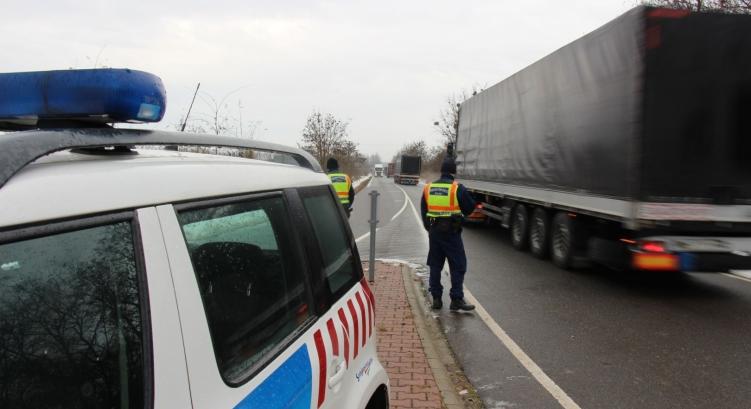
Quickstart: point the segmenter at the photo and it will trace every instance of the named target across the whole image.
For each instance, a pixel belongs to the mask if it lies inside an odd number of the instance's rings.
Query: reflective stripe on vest
[[[342,204],[349,204],[349,191],[351,187],[351,181],[350,177],[346,174],[342,173],[330,173],[328,175],[336,192],[339,199]]]
[[[450,217],[456,214],[461,214],[458,198],[458,182],[451,183],[431,183],[425,186],[424,191],[424,196],[427,207],[427,216],[436,218],[445,217]]]

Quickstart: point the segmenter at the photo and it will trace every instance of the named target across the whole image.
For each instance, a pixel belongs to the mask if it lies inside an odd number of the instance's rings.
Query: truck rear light
[[[637,241],[635,246],[631,248],[633,249],[632,259],[632,266],[636,269],[641,270],[664,271],[677,271],[681,270],[680,257],[676,254],[672,254],[667,250],[664,242],[658,241]]]
[[[664,271],[680,271],[680,261],[678,256],[673,254],[657,253],[634,253],[632,257],[632,266],[636,269],[641,270]]]
[[[645,252],[654,253],[667,253],[664,243],[659,241],[645,241],[638,244],[638,249]]]
[[[475,208],[478,209],[478,210],[483,208],[483,204],[481,203],[477,203],[479,204],[476,204]]]

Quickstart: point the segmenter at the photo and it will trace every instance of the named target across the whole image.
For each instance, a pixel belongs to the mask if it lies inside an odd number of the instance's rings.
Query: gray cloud
[[[186,110],[196,83],[200,80],[203,90],[220,99],[242,86],[226,100],[236,112],[238,99],[242,100],[244,120],[263,120],[259,134],[261,138],[295,145],[306,117],[315,108],[351,121],[351,136],[361,145],[362,151],[387,158],[407,140],[425,139],[431,145],[439,139],[432,125],[448,94],[476,85],[491,85],[629,9],[633,0],[581,0],[574,2],[547,0],[457,2],[453,1],[204,1],[41,1],[34,4],[13,0],[3,5],[3,24],[0,28],[0,46],[5,56],[0,63],[0,72],[91,67],[95,64],[149,71],[162,77],[168,89],[168,111],[162,127],[172,126]],[[196,107],[199,111],[207,108],[200,101]]]

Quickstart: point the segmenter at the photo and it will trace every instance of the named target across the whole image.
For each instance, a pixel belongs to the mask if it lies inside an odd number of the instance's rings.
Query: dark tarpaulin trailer
[[[421,158],[417,156],[402,155],[397,162],[397,173],[403,175],[414,175],[419,176],[421,171]]]
[[[614,204],[625,201],[721,204],[751,204],[751,16],[708,13],[691,13],[675,10],[637,7],[589,34],[563,47],[503,81],[467,100],[461,105],[457,154],[459,179],[490,187],[495,183],[614,200]],[[622,212],[632,212],[625,205]]]

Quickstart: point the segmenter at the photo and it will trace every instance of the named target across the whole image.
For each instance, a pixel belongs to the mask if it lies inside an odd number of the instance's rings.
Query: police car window
[[[235,214],[223,215],[225,208],[214,208],[205,212],[214,212],[217,217],[197,221],[183,226],[184,233],[190,246],[197,247],[207,243],[216,242],[232,242],[253,244],[264,250],[278,250],[273,228],[270,228],[270,221],[265,211],[261,209]]]
[[[312,226],[320,249],[324,266],[324,271],[331,293],[338,296],[350,288],[359,280],[359,271],[355,267],[355,260],[338,207],[340,204],[335,201],[328,189],[316,189],[303,192],[303,203]]]
[[[292,334],[309,318],[307,290],[304,283],[303,268],[293,247],[292,234],[284,202],[281,196],[180,212],[178,216],[187,243],[204,304],[215,353],[220,372],[228,384],[239,384],[278,348],[290,339]]]
[[[138,279],[134,253],[133,236],[130,222],[91,228],[9,243],[0,245],[0,408],[144,408],[144,349]]]

